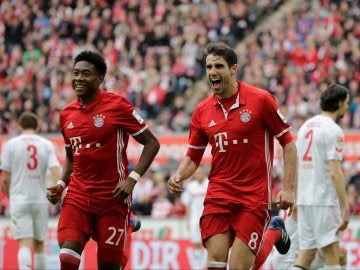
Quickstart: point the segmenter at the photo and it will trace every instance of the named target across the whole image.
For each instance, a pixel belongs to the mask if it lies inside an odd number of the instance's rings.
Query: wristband
[[[66,183],[63,181],[62,180],[58,180],[57,183],[57,185],[59,185],[63,187],[64,190],[66,187]]]
[[[133,178],[136,182],[138,182],[141,176],[137,172],[133,171],[129,174],[128,178],[129,177]]]

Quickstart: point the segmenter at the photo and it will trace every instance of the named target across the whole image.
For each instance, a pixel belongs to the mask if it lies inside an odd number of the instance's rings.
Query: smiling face
[[[235,75],[237,71],[237,66],[236,64],[229,67],[226,61],[223,57],[213,54],[209,54],[206,58],[206,72],[209,83],[215,95],[220,99],[231,97],[237,90],[237,86],[236,82]]]
[[[80,61],[75,64],[73,71],[72,80],[72,85],[76,95],[79,99],[82,104],[86,104],[95,98],[99,92],[99,87],[103,80],[103,76],[98,74],[93,64],[89,62],[85,61]]]

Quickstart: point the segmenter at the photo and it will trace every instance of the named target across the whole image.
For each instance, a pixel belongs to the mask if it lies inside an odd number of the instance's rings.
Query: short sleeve
[[[11,166],[10,147],[9,142],[4,142],[3,144],[1,158],[1,162],[0,166],[1,170],[7,171],[10,172],[11,170]]]
[[[292,135],[290,131],[291,127],[286,118],[282,114],[274,97],[270,93],[264,96],[263,110],[263,114],[266,127],[271,133],[280,143],[283,146],[292,141],[294,141],[294,137]]]
[[[332,129],[327,135],[327,159],[330,160],[340,160],[340,162],[343,158],[344,142],[344,133],[340,128],[338,129]]]

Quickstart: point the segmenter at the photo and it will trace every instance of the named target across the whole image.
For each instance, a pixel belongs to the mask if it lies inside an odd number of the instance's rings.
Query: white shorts
[[[10,215],[12,222],[12,231],[14,239],[33,238],[39,241],[43,241],[46,235],[48,227],[48,204],[23,204],[11,203],[10,208]]]
[[[200,226],[199,221],[195,222],[191,222],[190,225],[190,241],[193,243],[202,243],[201,233],[200,230]]]
[[[299,247],[301,250],[305,250],[318,248],[322,248],[330,244],[340,241],[340,233],[338,232],[338,228],[342,221],[341,212],[339,207],[335,206],[310,206],[298,205],[298,227]]]

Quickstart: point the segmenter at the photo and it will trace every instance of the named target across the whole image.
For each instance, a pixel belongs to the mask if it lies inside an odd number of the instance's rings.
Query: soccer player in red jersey
[[[203,101],[196,107],[190,123],[189,146],[185,158],[181,161],[177,170],[170,178],[168,183],[169,191],[174,194],[183,191],[181,182],[190,177],[196,170],[200,163],[207,144],[211,144],[212,162],[209,177],[209,184],[204,204],[204,209],[200,222],[202,241],[208,252],[207,269],[226,269],[230,247],[231,251],[229,262],[230,269],[242,269],[259,268],[270,251],[273,245],[264,245],[268,242],[276,243],[277,248],[286,243],[286,252],[291,245],[284,229],[282,220],[278,218],[271,223],[268,231],[264,234],[269,224],[271,203],[277,203],[281,209],[292,208],[295,199],[296,161],[296,148],[289,124],[285,118],[280,112],[274,97],[268,92],[236,80],[236,74],[238,69],[236,53],[230,48],[223,44],[212,43],[207,45],[204,56],[205,60],[207,77],[211,88],[214,94]],[[283,188],[277,195],[275,201],[271,202],[271,183],[274,137],[278,140],[283,148],[284,170]],[[255,262],[255,257],[259,258],[259,262]]]
[[[75,57],[72,82],[73,88],[78,98],[63,108],[60,115],[61,131],[65,142],[66,158],[61,179],[57,185],[48,189],[48,200],[54,204],[61,196],[63,189],[68,185],[68,190],[63,202],[58,225],[58,240],[60,247],[60,259],[61,269],[67,270],[78,269],[82,252],[86,243],[92,237],[97,243],[98,269],[120,269],[127,236],[131,206],[131,194],[136,183],[149,167],[159,150],[159,143],[144,121],[127,99],[116,94],[100,90],[100,85],[104,82],[107,66],[102,56],[94,52],[84,51]],[[144,146],[138,162],[133,171],[129,175],[126,151],[129,135]]]

